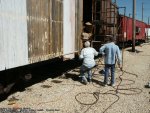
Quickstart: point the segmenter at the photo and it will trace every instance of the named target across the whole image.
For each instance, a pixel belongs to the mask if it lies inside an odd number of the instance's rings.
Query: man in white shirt
[[[88,74],[88,79],[90,83],[91,81],[92,77],[91,79],[92,74],[91,69],[92,68],[96,65],[95,64],[94,56],[97,56],[98,54],[98,53],[94,48],[90,47],[90,43],[91,42],[87,41],[84,43],[85,49],[84,47],[81,51],[81,53],[79,57],[81,59],[83,59],[83,63],[80,69],[80,76],[82,76],[82,83],[83,81],[86,85],[87,84],[87,80],[85,76],[86,71]]]

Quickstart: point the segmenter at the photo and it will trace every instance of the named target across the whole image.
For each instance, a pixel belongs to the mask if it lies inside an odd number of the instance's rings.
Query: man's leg
[[[86,85],[87,84],[87,80],[85,76],[85,72],[86,68],[83,64],[80,69],[80,75],[82,78],[82,83],[83,81]]]
[[[92,72],[90,68],[88,71],[88,77],[90,83],[92,79]]]
[[[115,80],[115,64],[111,65],[111,85],[114,86]]]
[[[104,85],[107,85],[108,81],[109,69],[109,65],[106,64],[105,67],[105,72],[104,81]]]

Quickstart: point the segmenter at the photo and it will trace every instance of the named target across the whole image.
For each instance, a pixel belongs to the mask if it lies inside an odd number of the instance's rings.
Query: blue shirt
[[[105,64],[115,64],[116,60],[117,57],[118,61],[118,64],[121,64],[121,54],[118,46],[114,44],[116,43],[112,42],[110,43],[108,43],[102,46],[99,50],[102,55],[104,55],[104,60]]]
[[[83,59],[83,65],[89,68],[93,67],[94,65],[95,67],[95,63],[94,56],[97,56],[98,54],[98,53],[95,49],[91,47],[87,47],[87,48],[82,49],[81,53],[79,57],[81,59]]]

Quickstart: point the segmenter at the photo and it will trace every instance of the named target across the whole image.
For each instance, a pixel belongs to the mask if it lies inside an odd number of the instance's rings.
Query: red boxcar
[[[119,35],[118,39],[119,43],[124,41],[126,43],[131,44],[132,42],[132,21],[133,19],[129,17],[125,16],[123,16],[121,15],[119,19],[119,24],[120,22],[119,29]],[[146,34],[145,31],[147,24],[141,21],[137,20],[136,20],[135,24],[136,28],[135,30],[136,34],[135,40],[137,44],[138,43],[145,42],[146,38]]]

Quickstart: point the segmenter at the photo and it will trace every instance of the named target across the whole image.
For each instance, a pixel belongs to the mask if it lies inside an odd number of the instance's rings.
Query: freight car
[[[29,81],[34,75],[32,72],[32,67],[37,66],[41,66],[41,64],[46,63],[50,61],[55,61],[54,59],[61,57],[64,59],[72,59],[75,57],[75,53],[82,48],[82,42],[81,38],[83,15],[83,0],[0,0],[0,59],[0,94],[4,92],[8,93],[13,86],[17,83],[21,81],[23,83]]]
[[[119,25],[120,27],[119,28],[118,43],[120,45],[124,44],[123,43],[123,41],[125,45],[131,45],[132,43],[132,21],[133,19],[129,17],[122,15],[120,15],[119,20],[120,25]],[[136,44],[138,44],[142,43],[146,41],[146,32],[147,24],[141,21],[137,20],[136,20],[135,24],[136,28],[135,31],[136,29],[135,34],[136,32],[135,40]]]
[[[81,0],[25,0],[2,0],[0,3],[0,52],[0,71],[31,64],[62,56],[65,58],[74,58],[74,53],[80,50],[82,46],[80,37],[82,29],[83,7],[83,1]]]

